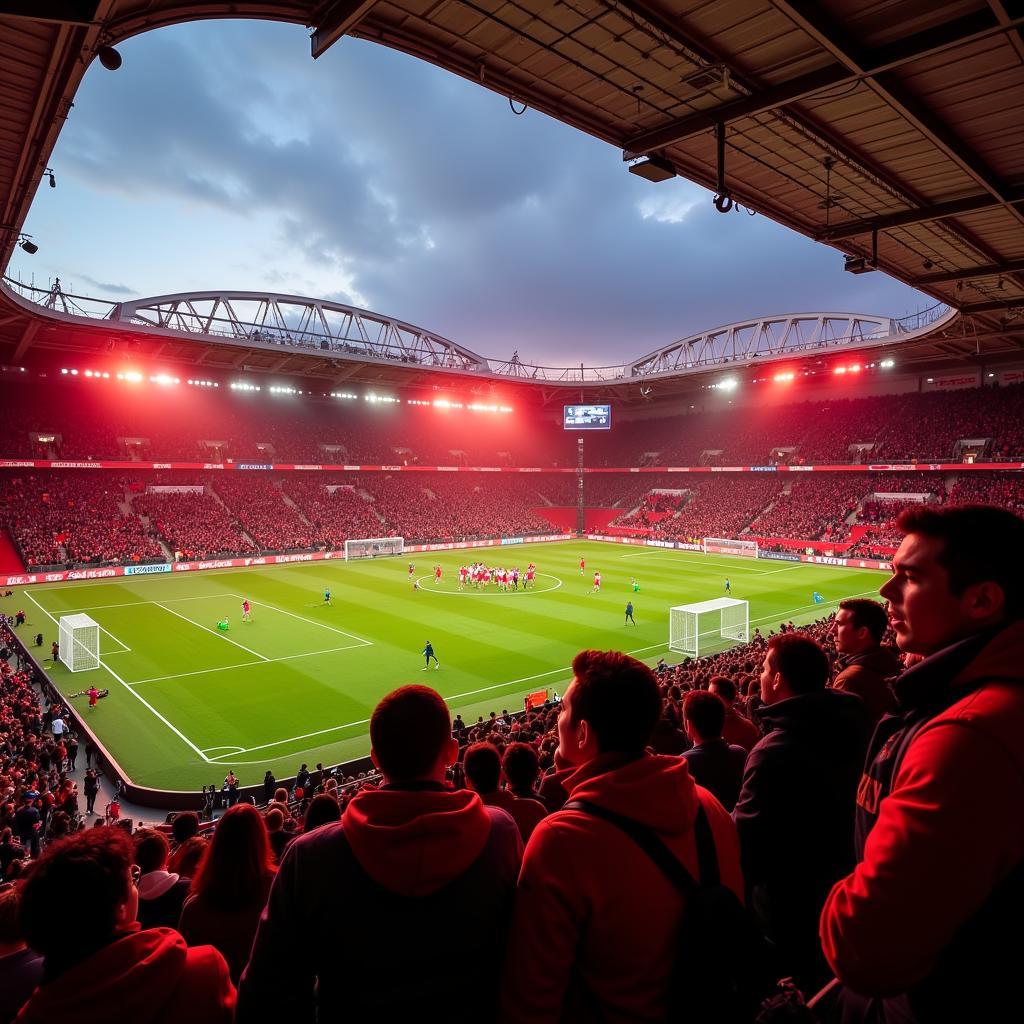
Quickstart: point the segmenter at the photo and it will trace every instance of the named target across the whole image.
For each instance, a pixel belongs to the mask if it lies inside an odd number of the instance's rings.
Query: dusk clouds
[[[679,180],[656,186],[626,173],[619,151],[532,111],[517,118],[504,98],[414,59],[360,41],[344,40],[314,64],[302,28],[251,22],[214,22],[155,32],[123,44],[124,67],[114,74],[91,68],[52,159],[61,187],[40,190],[26,228],[41,245],[33,260],[20,254],[12,268],[40,284],[56,273],[86,294],[145,295],[218,288],[265,289],[334,298],[425,326],[488,356],[503,357],[518,349],[523,359],[547,364],[622,362],[697,330],[756,315],[818,309],[901,315],[926,301],[883,275],[845,275],[840,255],[756,216],[716,214],[705,189]]]

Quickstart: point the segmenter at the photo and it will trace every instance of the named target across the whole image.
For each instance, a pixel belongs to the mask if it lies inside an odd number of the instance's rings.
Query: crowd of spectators
[[[294,504],[287,503],[283,492],[277,481],[258,475],[237,473],[225,474],[216,480],[216,491],[261,551],[278,551],[296,548],[308,549],[317,547],[320,542],[319,532],[304,519]]]
[[[317,545],[332,550],[343,548],[345,540],[387,535],[394,531],[382,523],[380,518],[373,510],[373,505],[357,492],[361,485],[357,478],[324,480],[292,475],[283,479],[281,488],[295,504],[314,532]]]
[[[135,494],[131,504],[138,514],[148,517],[151,530],[165,542],[173,557],[189,560],[241,554],[253,551],[253,546],[244,537],[242,524],[210,491],[209,481],[203,481],[203,491],[147,492]]]
[[[110,383],[60,381],[45,385],[29,382],[13,392],[0,420],[0,456],[75,459],[125,459],[314,464],[542,466],[575,466],[575,435],[547,413],[498,414],[404,405],[379,407],[312,394],[287,397],[217,390],[125,393],[115,409],[107,400]],[[591,467],[661,465],[752,465],[953,460],[959,440],[982,441],[982,459],[998,461],[1024,459],[1024,384],[1006,387],[908,393],[781,404],[721,405],[720,401],[705,401],[671,417],[618,420],[614,430],[587,436],[587,462]],[[32,440],[32,433],[58,437],[46,446]]]
[[[912,508],[899,517],[912,573],[898,569],[879,591],[890,606],[858,598],[804,627],[789,623],[717,654],[653,668],[617,652],[582,651],[563,698],[523,712],[496,711],[468,725],[429,687],[405,686],[383,698],[369,722],[376,771],[355,780],[303,764],[287,788],[266,772],[263,811],[239,797],[233,770],[224,781],[231,808],[204,834],[193,812],[157,828],[80,827],[76,792],[66,775],[76,756],[58,703],[43,709],[29,678],[0,659],[0,869],[11,886],[0,892],[0,1009],[23,1024],[72,1019],[84,992],[99,1006],[155,1022],[236,1020],[403,1019],[432,1006],[452,1021],[674,1020],[684,1004],[695,1018],[750,1021],[769,980],[788,975],[808,995],[827,985],[814,1018],[827,1024],[1003,1019],[1016,998],[1015,945],[1006,938],[1021,912],[1024,802],[1019,785],[1024,704],[1020,695],[1024,521],[1002,508]],[[452,919],[462,926],[456,955],[439,937]],[[70,923],[65,910],[72,896],[81,915]]]
[[[756,516],[750,524],[750,533],[762,537],[777,537],[842,541],[847,534],[847,520],[871,485],[867,474],[840,473],[836,474],[807,474],[798,476],[788,493],[784,492],[775,497],[770,508]]]
[[[107,474],[80,474],[69,472],[24,473],[0,478],[0,517],[18,547],[27,567],[64,564],[136,563],[163,558],[163,550],[145,531],[138,517],[125,508],[125,483]]]

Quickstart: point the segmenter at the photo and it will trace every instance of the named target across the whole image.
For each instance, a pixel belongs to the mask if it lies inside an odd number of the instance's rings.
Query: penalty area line
[[[140,695],[135,692],[129,684],[99,658],[99,665],[112,676],[119,684],[145,707],[205,762],[210,763],[210,759],[205,756],[200,748],[186,736],[171,722]],[[24,594],[52,621],[59,626],[58,620],[37,601],[26,589]]]

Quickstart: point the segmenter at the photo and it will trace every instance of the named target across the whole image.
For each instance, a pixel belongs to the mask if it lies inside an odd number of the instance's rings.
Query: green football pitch
[[[352,562],[336,561],[29,587],[3,602],[10,613],[16,604],[29,614],[22,635],[44,633],[46,655],[62,614],[83,611],[101,626],[101,668],[75,674],[46,662],[52,680],[67,695],[94,683],[111,691],[89,715],[89,724],[134,782],[160,789],[193,789],[220,781],[232,767],[246,785],[259,782],[268,767],[280,778],[292,774],[300,762],[334,764],[368,753],[368,719],[379,697],[401,684],[425,682],[435,687],[468,722],[492,711],[520,709],[524,694],[545,688],[565,692],[573,655],[587,647],[623,649],[651,663],[668,652],[669,607],[724,596],[724,577],[730,577],[733,597],[749,600],[750,627],[775,628],[780,621],[808,622],[828,612],[844,597],[875,594],[885,577],[876,572],[592,542],[571,542],[470,549]],[[537,563],[536,589],[523,592],[457,591],[457,568],[474,558],[509,567]],[[422,648],[430,640],[441,667],[423,672]],[[253,622],[241,622],[241,600],[252,602]],[[624,606],[634,602],[636,626],[624,625]],[[593,570],[603,573],[601,593],[592,593]],[[407,577],[410,558],[416,563],[417,591]],[[433,564],[444,568],[440,586],[433,583]],[[812,603],[815,589],[826,598],[823,606]],[[322,592],[329,587],[333,604],[325,605]],[[226,615],[229,631],[216,627]],[[85,713],[84,697],[74,702]]]

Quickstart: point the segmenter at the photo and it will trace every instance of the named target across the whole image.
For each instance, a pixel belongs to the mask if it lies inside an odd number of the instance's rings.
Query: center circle
[[[546,586],[525,588],[521,586],[518,590],[510,589],[506,591],[499,590],[496,584],[489,583],[485,589],[478,589],[469,583],[464,590],[452,589],[446,585],[446,581],[443,576],[440,586],[435,585],[433,575],[419,577],[417,581],[421,591],[448,596],[491,596],[500,597],[521,594],[539,594],[553,591],[560,588],[563,584],[562,579],[553,575],[539,572],[535,574],[537,579],[544,578],[554,582]]]

